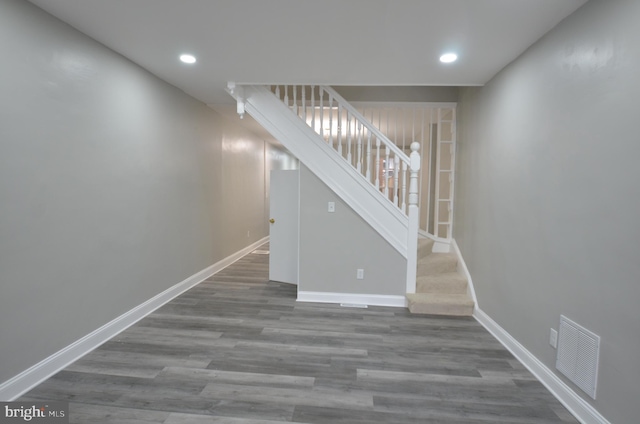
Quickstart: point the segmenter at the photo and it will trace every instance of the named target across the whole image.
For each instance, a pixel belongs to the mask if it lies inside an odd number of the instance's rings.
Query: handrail
[[[411,155],[407,155],[400,148],[333,89],[327,86],[310,86],[310,105],[307,101],[307,85],[284,85],[282,92],[279,85],[268,88],[276,97],[322,139],[310,140],[314,143],[324,142],[362,178],[375,187],[376,196],[382,196],[402,213],[402,225],[406,225],[404,244],[404,250],[407,261],[405,288],[407,293],[416,293],[417,243],[419,224],[419,172],[421,167],[420,144],[414,140],[410,145]],[[238,113],[243,113],[245,109],[243,89],[234,85],[228,87],[238,102]],[[337,141],[334,145],[333,130],[337,129]],[[345,123],[346,125],[346,140],[342,138]],[[324,102],[324,93],[328,94],[328,104]],[[389,209],[386,203],[383,210],[396,214]],[[316,89],[318,94],[318,103],[316,103]],[[383,145],[385,152],[380,152]],[[325,127],[325,123],[329,124],[329,128]],[[334,100],[337,105],[334,110]]]
[[[411,172],[415,171],[411,165],[416,163],[385,134],[347,101],[329,86],[283,85],[269,86],[270,91],[329,145],[348,163],[354,168],[356,172],[377,190],[393,205],[400,210],[403,215],[408,216]]]
[[[377,128],[356,109],[333,89],[329,86],[319,86],[324,90],[332,95],[332,97],[340,103],[344,109],[348,110],[350,114],[351,114],[359,121],[373,134],[377,137],[397,155],[403,162],[408,163],[410,162],[410,157],[399,148],[384,134]]]

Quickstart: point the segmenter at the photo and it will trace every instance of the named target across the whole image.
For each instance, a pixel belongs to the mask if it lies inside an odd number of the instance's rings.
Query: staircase
[[[421,238],[418,242],[418,259],[416,283],[416,293],[410,293],[406,295],[410,312],[418,314],[426,314],[456,316],[471,316],[474,309],[474,302],[468,292],[468,283],[466,278],[457,271],[458,260],[454,253],[432,253],[434,241],[428,238]]]
[[[411,142],[409,156],[377,127],[329,86],[278,86],[242,85],[228,83],[228,93],[237,100],[237,112],[241,117],[247,112],[340,197],[408,261],[404,287],[410,311],[414,313],[449,315],[471,315],[474,305],[467,293],[467,281],[456,273],[457,257],[448,253],[432,253],[434,242],[430,239],[422,239],[418,245],[419,213],[419,197],[420,143]],[[446,119],[438,110],[438,133],[435,165],[435,196],[431,207],[427,206],[427,217],[432,208],[435,216],[433,224],[435,234],[440,234],[445,228],[446,238],[436,237],[439,251],[450,242],[453,195],[454,133],[455,111]],[[432,145],[430,140],[428,146],[430,153]]]

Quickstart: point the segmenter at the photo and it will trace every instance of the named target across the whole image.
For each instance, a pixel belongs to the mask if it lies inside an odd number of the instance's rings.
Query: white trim
[[[400,147],[393,142],[379,129],[369,120],[364,117],[357,109],[348,102],[337,92],[330,86],[323,85],[322,89],[327,92],[336,100],[338,104],[358,121],[362,123],[366,128],[369,131],[376,137],[381,140],[385,147],[392,151],[396,157],[396,161],[400,160],[407,164],[410,162],[409,157]]]
[[[610,422],[582,398],[530,352],[484,312],[476,306],[473,317],[482,325],[530,371],[582,424],[610,424]]]
[[[440,195],[440,175],[441,149],[442,145],[441,134],[442,130],[441,119],[441,113],[442,109],[438,108],[436,111],[436,117],[437,123],[436,127],[435,166],[434,202],[433,209],[434,212],[433,217],[433,227],[434,235],[438,236],[440,234],[439,225]],[[450,235],[448,231],[446,235]]]
[[[454,222],[455,222],[454,216],[455,208],[455,183],[457,164],[457,105],[452,108],[452,143],[453,157],[451,161],[451,171],[450,175],[451,179],[450,184],[450,203],[449,220],[450,222],[448,234],[451,239],[453,239]]]
[[[300,267],[301,245],[301,236],[300,238],[301,231],[301,227],[300,223],[301,219],[300,217],[301,205],[301,193],[302,173],[303,171],[300,166],[300,163],[298,163],[297,175],[298,177],[297,188],[298,186],[297,201],[297,245],[296,243],[297,254],[296,258],[298,262],[296,267],[297,269],[296,282],[296,286],[299,287],[300,281]]]
[[[343,303],[348,304],[353,304],[398,307],[406,307],[406,296],[384,295],[361,294],[345,293],[322,292],[298,291],[297,302],[335,303],[339,304]]]
[[[260,240],[195,274],[151,298],[50,356],[10,379],[0,385],[0,400],[11,401],[19,397],[56,373],[117,335],[160,307],[194,286],[230,265],[269,240],[269,236]]]
[[[475,290],[471,276],[458,245],[454,238],[452,240],[451,245],[454,253],[456,254],[458,261],[458,271],[462,273],[463,276],[465,276],[468,282],[468,292],[474,302],[474,308],[478,308],[478,303]]]

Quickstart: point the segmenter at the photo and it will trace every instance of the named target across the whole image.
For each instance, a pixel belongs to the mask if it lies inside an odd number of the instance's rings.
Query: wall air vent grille
[[[599,357],[600,337],[574,322],[561,315],[559,334],[556,368],[574,383],[581,389],[594,399],[596,398],[596,391]]]

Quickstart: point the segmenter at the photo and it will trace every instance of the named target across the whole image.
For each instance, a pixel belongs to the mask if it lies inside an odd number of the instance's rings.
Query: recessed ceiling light
[[[445,53],[447,54],[443,54],[440,58],[440,61],[443,63],[451,63],[457,60],[457,54],[453,53]]]
[[[196,60],[195,56],[188,54],[182,54],[180,57],[180,59],[183,63],[192,64],[196,62]]]

